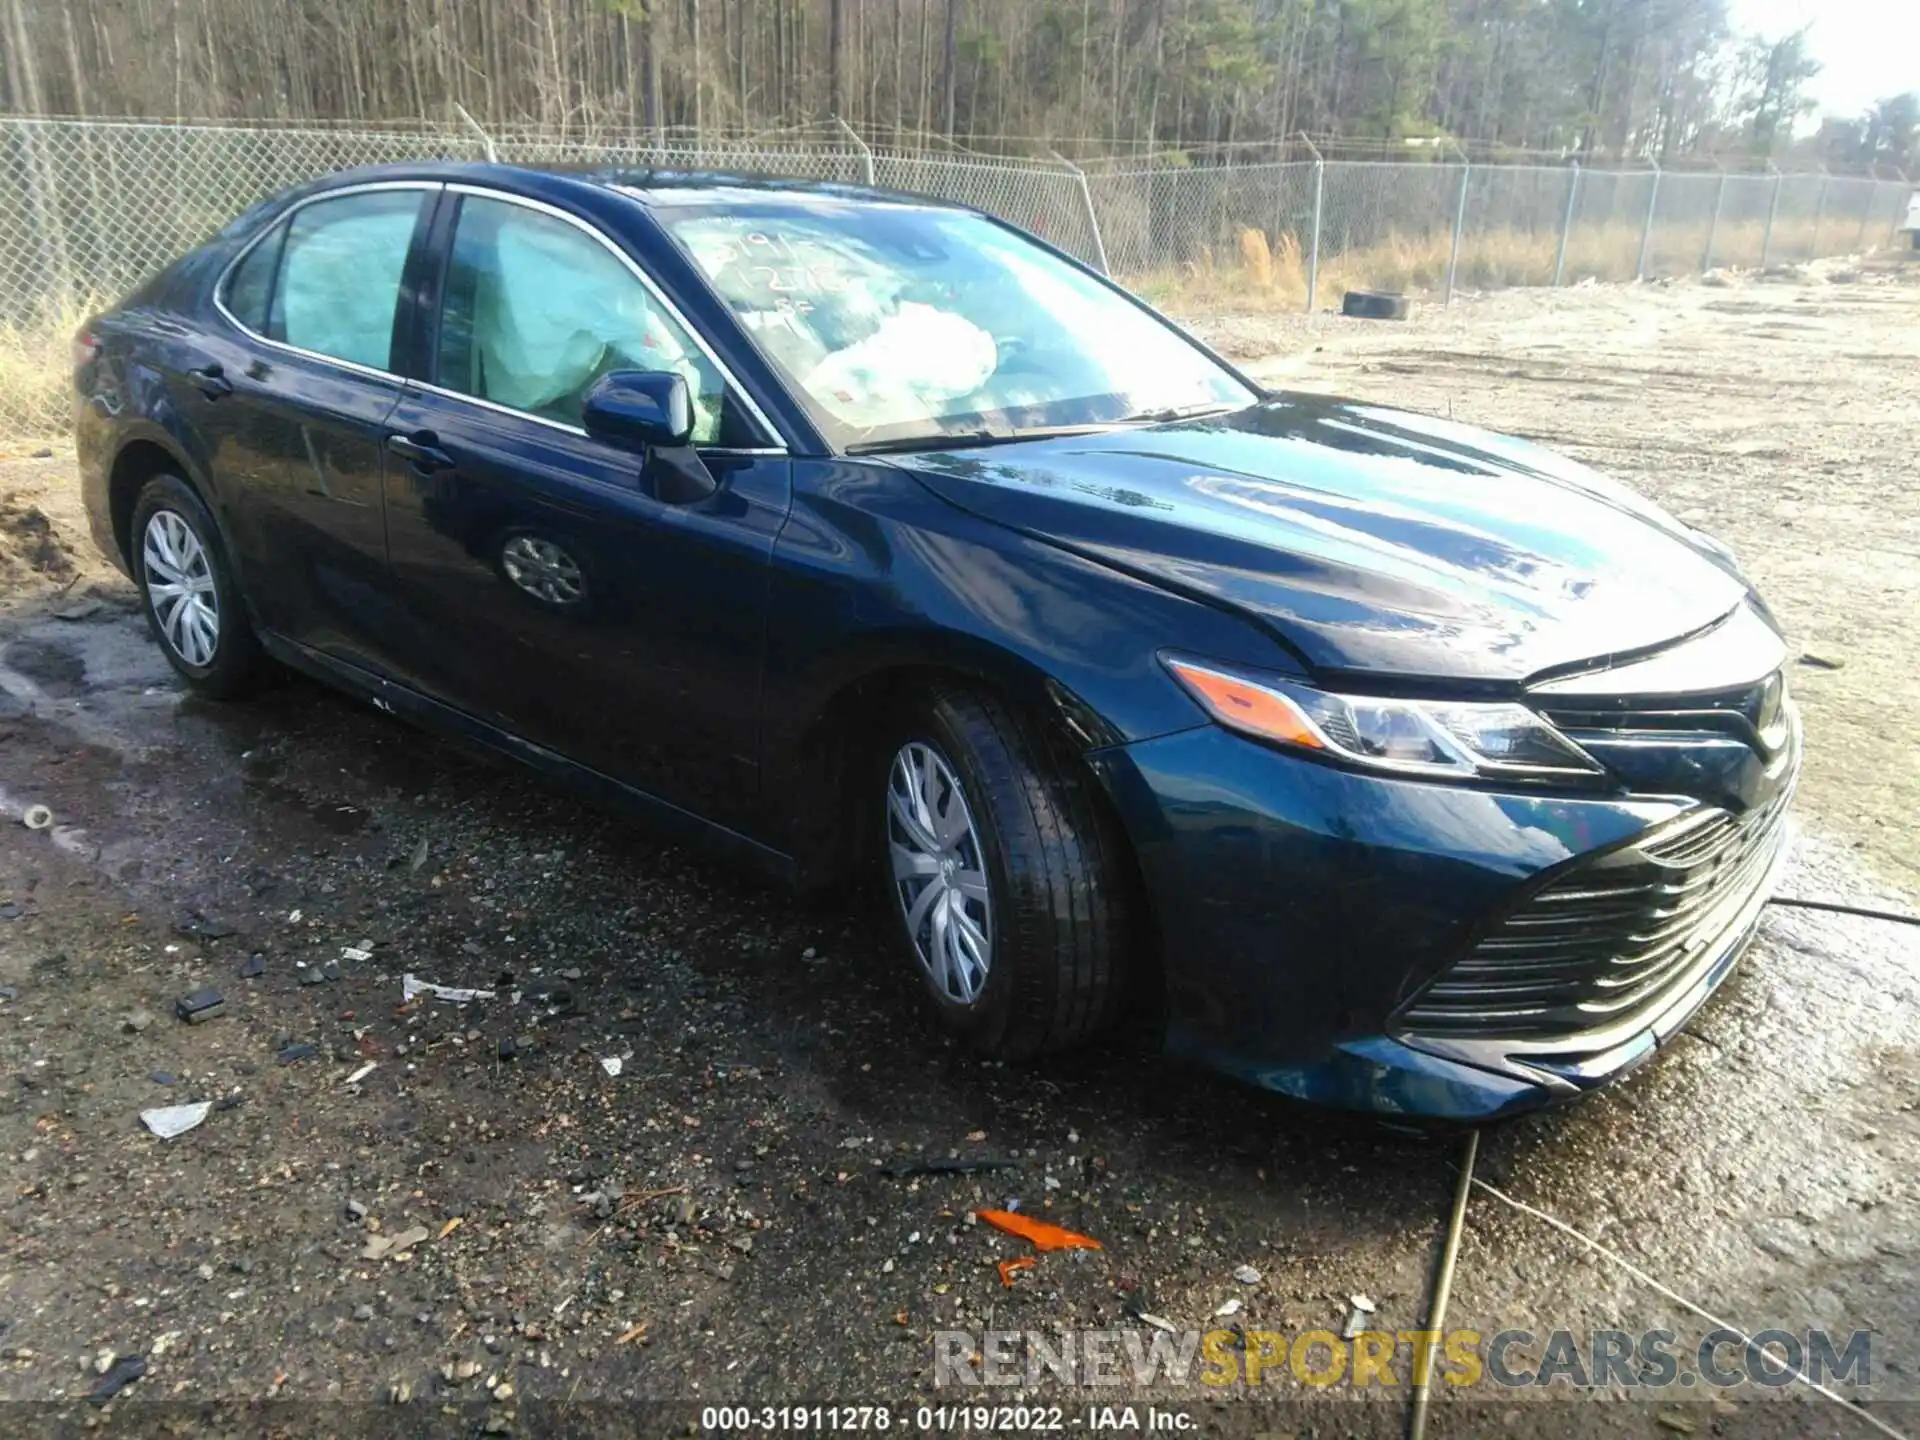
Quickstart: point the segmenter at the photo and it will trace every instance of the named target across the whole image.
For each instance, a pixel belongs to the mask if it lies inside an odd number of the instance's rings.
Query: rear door
[[[440,185],[404,182],[328,192],[302,203],[237,257],[215,292],[222,321],[203,336],[204,355],[181,379],[181,391],[206,444],[235,558],[260,623],[286,639],[367,668],[384,668],[392,605],[382,488],[387,422],[406,390],[395,365],[395,342],[408,312],[400,299],[422,255]]]
[[[402,678],[413,687],[576,761],[722,823],[745,824],[757,791],[759,688],[771,548],[789,505],[789,461],[773,430],[643,269],[586,221],[529,200],[454,186],[436,232],[445,277],[428,303],[419,383],[391,415],[386,495],[391,563],[404,626],[395,636]],[[610,369],[678,370],[696,399],[695,451],[721,488],[697,504],[672,504],[656,498],[651,458],[588,437],[580,423],[583,393]]]

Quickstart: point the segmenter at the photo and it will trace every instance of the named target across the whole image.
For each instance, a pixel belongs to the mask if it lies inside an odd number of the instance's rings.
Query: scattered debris
[[[424,1226],[415,1226],[391,1236],[377,1234],[370,1237],[361,1253],[361,1259],[376,1260],[404,1254],[414,1246],[428,1239],[429,1233]]]
[[[430,855],[430,846],[428,837],[423,834],[412,853],[409,863],[410,872],[416,873],[424,867]]]
[[[345,1214],[350,1221],[357,1223],[365,1221],[369,1208],[362,1202],[350,1197],[345,1203]]]
[[[620,1075],[623,1067],[623,1061],[621,1057],[601,1057],[598,1062],[605,1073],[611,1077],[616,1077]]]
[[[83,621],[90,618],[106,608],[104,602],[97,598],[87,598],[69,606],[53,611],[54,618],[64,621],[75,622]]]
[[[151,1026],[154,1016],[143,1008],[136,1008],[123,1018],[122,1027],[126,1033],[141,1033]]]
[[[1356,1306],[1349,1309],[1341,1331],[1341,1338],[1347,1340],[1354,1339],[1367,1329],[1369,1313]]]
[[[1104,1247],[1096,1240],[1056,1225],[1007,1210],[986,1209],[975,1212],[979,1220],[1005,1232],[1027,1239],[1038,1250],[1044,1252],[1079,1249],[1100,1250]]]
[[[370,942],[363,941],[359,946],[343,946],[340,959],[358,963],[372,959],[373,951]]]
[[[198,1025],[225,1013],[224,999],[219,992],[209,987],[204,987],[176,1000],[175,1009],[177,1017],[191,1024]]]
[[[421,980],[410,972],[403,975],[403,1002],[409,1002],[422,995],[445,1001],[463,1004],[481,1000],[491,1000],[496,996],[493,990],[444,986]]]
[[[445,1222],[436,1237],[436,1241],[443,1240],[464,1223],[464,1217],[454,1216]]]
[[[86,1397],[89,1403],[96,1405],[104,1405],[128,1385],[138,1381],[146,1374],[147,1364],[144,1356],[124,1356],[113,1362]]]
[[[30,830],[44,830],[51,827],[54,819],[53,813],[46,805],[36,804],[27,807],[21,818],[21,823]]]
[[[153,1134],[162,1139],[171,1139],[194,1128],[204,1121],[213,1108],[212,1101],[154,1108],[140,1112],[141,1120]]]
[[[1661,1428],[1681,1434],[1692,1434],[1695,1430],[1694,1424],[1683,1414],[1677,1411],[1665,1411],[1656,1416],[1656,1422]]]
[[[1178,1333],[1178,1327],[1170,1320],[1152,1312],[1140,1311],[1137,1316],[1142,1322],[1153,1328],[1170,1333]]]
[[[1803,652],[1799,657],[1799,663],[1807,667],[1830,671],[1835,671],[1844,668],[1845,661],[1816,654],[1812,652]]]
[[[649,1328],[650,1322],[643,1321],[633,1326],[620,1335],[613,1344],[621,1346],[644,1338]]]
[[[353,1072],[342,1081],[343,1085],[350,1086],[358,1083],[378,1067],[378,1062],[368,1061]]]
[[[1018,1167],[1019,1162],[1011,1159],[989,1158],[931,1157],[882,1166],[880,1173],[891,1178],[902,1178],[926,1175],[967,1174],[994,1171]]]
[[[170,1073],[162,1071],[153,1071],[149,1077],[151,1082],[163,1086],[170,1086],[176,1083],[176,1077]]]
[[[284,1067],[317,1054],[317,1046],[311,1043],[301,1042],[288,1045],[279,1050],[276,1056],[277,1063]]]
[[[515,1038],[510,1036],[500,1038],[498,1043],[497,1052],[498,1058],[503,1061],[513,1060],[517,1053],[517,1043]]]
[[[265,970],[264,955],[257,952],[249,956],[238,972],[238,977],[244,979],[261,978]]]
[[[1262,1277],[1261,1272],[1250,1264],[1243,1263],[1235,1268],[1231,1277],[1237,1282],[1244,1285],[1255,1285],[1261,1282]]]
[[[1232,1297],[1223,1302],[1213,1313],[1214,1318],[1224,1318],[1238,1314],[1242,1308],[1243,1303],[1239,1297]]]
[[[1032,1255],[999,1261],[997,1267],[1001,1283],[1008,1288],[1012,1288],[1014,1284],[1013,1276],[1016,1271],[1037,1267],[1038,1259]]]
[[[1374,1313],[1376,1309],[1376,1304],[1371,1298],[1364,1294],[1354,1294],[1349,1297],[1349,1302],[1353,1308],[1368,1314]]]
[[[213,941],[229,938],[237,932],[235,927],[226,922],[209,918],[198,910],[190,908],[172,923],[173,932],[186,938]]]

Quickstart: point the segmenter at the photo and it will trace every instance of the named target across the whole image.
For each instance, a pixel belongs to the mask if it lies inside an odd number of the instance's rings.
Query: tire
[[[1343,299],[1342,313],[1350,317],[1386,320],[1406,320],[1410,313],[1410,302],[1404,295],[1364,291],[1346,291]]]
[[[133,576],[140,590],[149,628],[170,664],[195,694],[218,700],[236,699],[257,689],[268,673],[268,662],[254,633],[215,522],[195,491],[181,478],[163,473],[149,480],[136,499],[129,536]],[[179,584],[192,593],[181,596]]]
[[[908,960],[948,1028],[991,1057],[1018,1060],[1075,1047],[1106,1029],[1121,1009],[1128,969],[1132,876],[1116,827],[1087,779],[1040,728],[993,695],[943,686],[896,726],[892,743],[880,747],[883,827],[878,860]],[[971,827],[947,848],[955,860],[950,879],[924,877],[927,827],[909,828],[914,774],[932,777],[929,817]],[[949,909],[946,928],[956,949],[949,959],[935,923],[942,907],[957,907],[973,924],[970,932]],[[974,893],[967,876],[984,876],[984,901]],[[982,932],[987,940],[985,967],[975,966]]]

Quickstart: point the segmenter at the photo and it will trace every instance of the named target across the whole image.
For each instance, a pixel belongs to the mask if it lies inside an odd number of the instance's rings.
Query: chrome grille
[[[1656,1009],[1662,998],[1687,982],[1730,929],[1743,920],[1783,843],[1790,791],[1784,790],[1764,807],[1741,817],[1713,808],[1683,817],[1641,841],[1575,867],[1539,890],[1402,1011],[1399,1028],[1412,1034],[1534,1039],[1568,1036]]]

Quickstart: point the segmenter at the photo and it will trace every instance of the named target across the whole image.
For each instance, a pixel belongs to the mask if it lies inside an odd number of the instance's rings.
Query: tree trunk
[[[943,93],[944,133],[950,140],[955,136],[956,107],[956,20],[960,0],[946,0],[945,26],[943,52]]]

